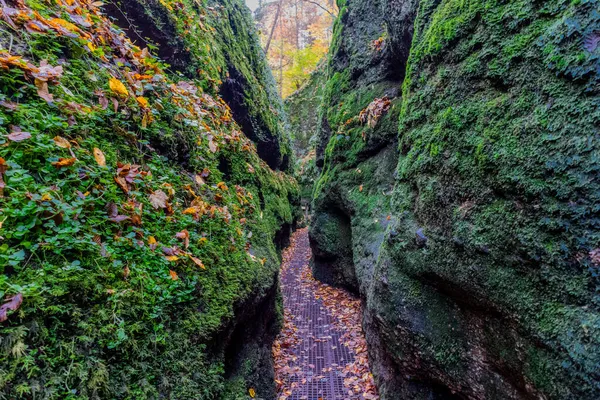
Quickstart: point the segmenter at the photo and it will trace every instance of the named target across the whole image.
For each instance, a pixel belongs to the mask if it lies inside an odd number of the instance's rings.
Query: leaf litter
[[[273,351],[278,400],[346,399],[351,400],[379,398],[369,366],[365,336],[361,325],[362,313],[360,300],[344,290],[327,285],[314,279],[309,265],[310,253],[307,229],[300,229],[293,236],[289,248],[285,250],[281,269],[282,289],[284,300],[284,327],[274,342]],[[310,312],[319,307],[320,313],[316,316]]]

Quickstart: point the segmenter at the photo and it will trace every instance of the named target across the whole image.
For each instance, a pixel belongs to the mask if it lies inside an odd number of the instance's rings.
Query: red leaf
[[[8,298],[6,302],[0,307],[0,322],[6,321],[8,317],[7,312],[10,310],[15,311],[19,308],[22,303],[23,299],[23,294],[19,293],[9,298]]]

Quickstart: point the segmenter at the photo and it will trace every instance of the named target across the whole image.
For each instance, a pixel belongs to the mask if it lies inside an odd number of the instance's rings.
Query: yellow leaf
[[[104,167],[106,166],[106,162],[105,157],[103,153],[100,149],[96,148],[95,147],[93,151],[94,157],[99,166]]]
[[[72,147],[71,146],[70,142],[66,139],[62,137],[58,136],[57,136],[53,138],[53,139],[56,145],[59,147],[68,149]]]
[[[47,22],[53,27],[60,26],[67,29],[69,31],[74,33],[79,31],[79,28],[75,25],[63,19],[59,18],[54,18]]]
[[[92,52],[96,50],[97,48],[92,41],[86,43],[87,46]]]
[[[198,213],[199,209],[196,207],[188,207],[190,208],[186,208],[183,212],[184,215],[193,215]]]
[[[123,83],[119,80],[113,77],[111,77],[109,81],[109,86],[111,91],[116,94],[126,97],[130,94],[129,93],[127,89]]]
[[[175,261],[179,260],[180,259],[176,256],[165,256],[165,258],[166,260],[174,262]]]
[[[156,239],[152,236],[151,235],[148,239],[148,244],[151,245],[157,244],[157,243]]]
[[[42,194],[41,200],[44,201],[48,201],[52,200],[52,198],[50,194],[46,193],[43,196]]]
[[[136,98],[136,99],[141,106],[145,108],[147,108],[149,104],[147,99],[143,97],[140,96]]]
[[[252,388],[249,389],[249,394],[251,398],[255,398],[256,394],[255,390]]]
[[[223,182],[219,182],[217,185],[218,188],[224,191],[228,190],[228,189],[227,185]]]
[[[170,270],[169,273],[172,280],[178,280],[179,278],[176,272],[172,270]]]

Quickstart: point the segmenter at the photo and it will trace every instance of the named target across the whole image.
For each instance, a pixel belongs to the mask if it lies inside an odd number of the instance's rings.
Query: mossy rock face
[[[225,9],[194,1],[185,20],[180,16],[181,1],[137,2],[145,12],[159,10],[172,26],[152,31],[159,37],[168,36],[170,49],[155,49],[169,59],[170,66],[143,46],[130,28],[125,32],[106,18],[106,9],[97,2],[24,0],[15,4],[19,11],[3,17],[11,21],[11,35],[0,35],[0,283],[1,306],[17,293],[24,299],[0,321],[0,397],[10,399],[246,399],[251,388],[262,398],[275,398],[270,346],[280,324],[280,295],[278,289],[279,251],[294,224],[299,198],[299,188],[293,177],[269,167],[232,116],[232,111],[219,95],[220,59],[207,54],[229,55],[228,47],[215,39],[230,21],[247,21],[247,12],[239,1]],[[247,58],[262,59],[254,36],[245,34]],[[268,87],[244,92],[249,101],[264,102]],[[159,19],[143,20],[159,28]],[[183,42],[187,55],[177,49]]]
[[[392,75],[379,71],[380,64],[373,62],[377,75],[402,77],[402,94],[389,112],[400,124],[392,129],[399,141],[393,152],[399,163],[387,172],[389,182],[396,175],[392,190],[386,192],[372,182],[387,180],[366,166],[379,158],[378,150],[395,141],[386,131],[385,117],[360,141],[364,128],[353,125],[352,117],[368,104],[364,97],[380,97],[386,92],[364,72],[364,49],[354,58],[344,48],[356,48],[367,29],[360,29],[373,2],[362,1],[342,3],[329,65],[328,79],[321,121],[321,142],[316,164],[323,166],[315,190],[315,231],[319,231],[320,215],[338,204],[346,205],[351,220],[354,264],[360,291],[366,302],[364,325],[374,369],[382,398],[510,398],[594,399],[600,397],[600,314],[597,207],[600,203],[597,173],[600,75],[597,68],[600,51],[598,1],[512,2],[447,0],[420,2],[409,52],[391,51],[409,57]],[[382,240],[370,242],[378,246],[373,270],[363,275],[361,266],[371,261],[356,227],[361,226],[375,239],[374,207],[358,207],[355,201],[364,193],[393,194],[381,209],[390,216]],[[391,25],[387,29],[390,47],[397,49],[408,31],[405,25]],[[414,3],[396,2],[395,10],[408,10]],[[399,20],[392,11],[387,20]]]
[[[236,0],[219,0],[203,1],[185,0],[177,2],[154,0],[134,0],[128,1],[110,0],[106,9],[119,25],[128,32],[131,39],[141,46],[149,44],[157,46],[158,55],[175,69],[189,78],[202,80],[206,89],[217,93],[228,104],[236,121],[246,136],[256,143],[259,156],[273,169],[289,170],[293,162],[293,158],[283,105],[276,91],[275,83],[263,53],[250,12],[242,1]]]
[[[301,191],[302,206],[304,207],[306,215],[308,215],[312,196],[312,192],[318,173],[315,163],[315,148],[318,136],[319,108],[321,104],[326,80],[326,64],[323,59],[302,87],[297,91],[285,99],[284,103],[289,123],[293,149],[297,159],[296,164],[296,172]]]

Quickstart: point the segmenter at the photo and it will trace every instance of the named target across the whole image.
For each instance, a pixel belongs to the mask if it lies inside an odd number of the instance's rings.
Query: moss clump
[[[233,370],[228,341],[239,319],[250,318],[255,299],[271,298],[279,263],[277,250],[273,242],[281,226],[292,225],[298,188],[293,178],[272,170],[258,157],[255,145],[239,131],[228,107],[209,89],[202,89],[210,74],[199,74],[195,81],[170,72],[160,59],[130,42],[125,33],[111,24],[95,5],[46,4],[27,0],[20,7],[20,17],[13,20],[12,42],[0,39],[0,93],[0,153],[4,186],[1,191],[0,298],[22,293],[24,301],[0,328],[3,346],[0,355],[0,394],[7,398],[85,399],[92,398],[222,398],[231,378],[236,389],[227,389],[233,399],[243,397],[254,381],[246,379],[257,371]],[[31,135],[21,141],[10,135],[19,129]],[[257,393],[269,396],[270,387],[255,387]],[[32,20],[40,29],[25,29]]]
[[[465,309],[475,303],[519,323],[494,331],[505,340],[513,336],[529,349],[518,356],[522,363],[509,363],[507,368],[500,354],[492,363],[506,370],[504,378],[510,381],[510,374],[523,375],[523,381],[510,383],[520,391],[538,391],[552,398],[594,398],[598,396],[597,369],[600,355],[595,349],[600,339],[596,266],[590,257],[598,243],[598,232],[590,218],[599,200],[594,181],[596,144],[585,139],[593,136],[600,116],[592,104],[597,101],[598,75],[589,69],[598,52],[586,48],[586,38],[598,29],[598,24],[588,14],[598,3],[517,1],[508,3],[488,1],[421,2],[403,93],[404,102],[400,120],[401,148],[394,214],[406,216],[396,228],[400,233],[391,252],[400,271],[413,279],[452,290],[446,295],[460,304],[454,289],[474,299]],[[400,244],[414,242],[415,226],[430,238],[426,250]],[[452,369],[452,363],[444,363],[443,369]],[[504,390],[500,385],[485,390]],[[465,336],[474,330],[465,326]],[[437,338],[429,338],[436,348]]]

